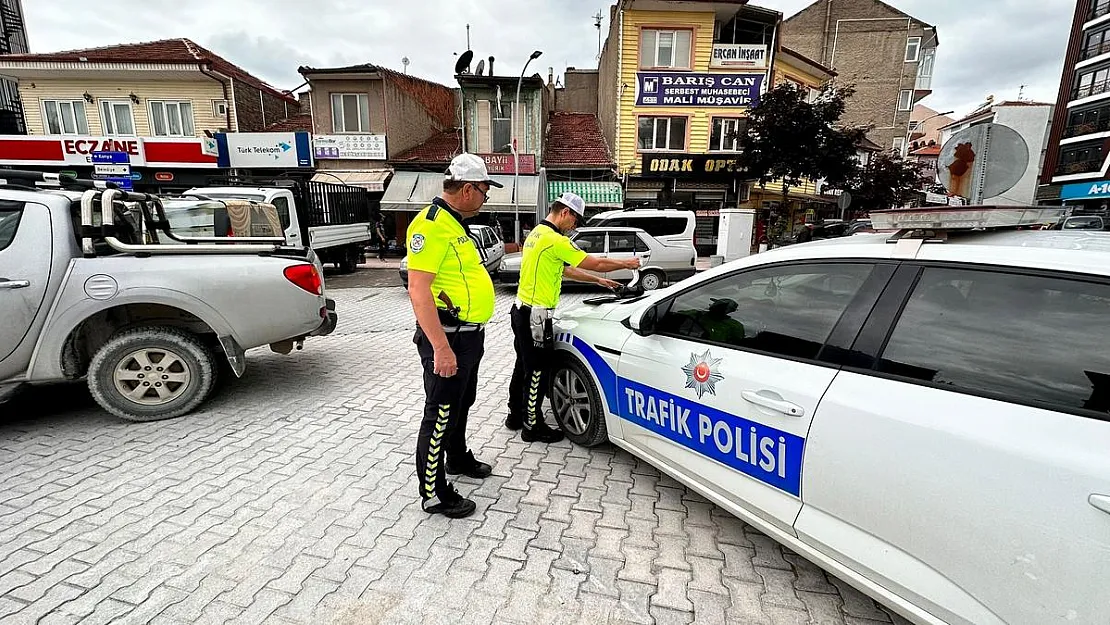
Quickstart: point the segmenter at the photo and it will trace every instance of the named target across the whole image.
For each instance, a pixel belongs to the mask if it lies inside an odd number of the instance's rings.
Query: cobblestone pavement
[[[461,521],[426,515],[419,509],[412,457],[422,397],[418,364],[411,341],[413,321],[405,292],[395,287],[333,290],[342,320],[336,333],[287,356],[254,350],[246,377],[229,385],[197,414],[152,424],[125,424],[97,410],[80,388],[38,389],[4,408],[0,426],[0,622],[5,623],[458,623],[842,623],[861,625],[893,622],[885,609],[632,456],[611,447],[589,450],[568,444],[526,445],[500,425],[512,362],[507,317],[511,294],[500,293],[497,320],[491,328],[468,440],[496,469],[486,481],[458,479],[460,490],[478,502],[478,513]]]

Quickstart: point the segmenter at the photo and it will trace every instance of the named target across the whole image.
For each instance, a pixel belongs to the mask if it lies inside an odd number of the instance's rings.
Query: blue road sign
[[[130,162],[129,154],[126,152],[93,152],[90,156],[93,164],[129,164]]]
[[[132,178],[128,176],[129,177],[104,177],[103,180],[114,183],[121,189],[130,191],[133,190]]]

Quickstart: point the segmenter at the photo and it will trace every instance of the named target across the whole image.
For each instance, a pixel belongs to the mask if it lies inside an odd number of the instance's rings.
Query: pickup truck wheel
[[[90,364],[88,383],[92,396],[101,407],[116,416],[129,421],[144,422],[174,418],[190,412],[208,397],[215,383],[216,367],[212,353],[196,336],[175,328],[165,327],[142,327],[123,332],[113,337],[97,353]]]
[[[604,413],[598,391],[593,382],[593,378],[577,360],[568,356],[564,356],[559,359],[552,372],[551,396],[553,409],[557,422],[570,441],[585,447],[595,447],[608,440]]]

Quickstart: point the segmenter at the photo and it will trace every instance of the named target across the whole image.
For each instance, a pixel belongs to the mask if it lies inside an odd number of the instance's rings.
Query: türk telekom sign
[[[45,136],[0,135],[0,165],[81,166],[92,166],[92,152],[119,152],[128,153],[131,166],[146,167],[187,168],[217,168],[217,158],[210,147],[206,148],[203,140],[194,138],[144,137],[104,137],[59,135]]]

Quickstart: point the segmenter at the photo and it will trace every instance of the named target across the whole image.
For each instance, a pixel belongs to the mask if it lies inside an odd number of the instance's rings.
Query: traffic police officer
[[[509,411],[505,426],[513,430],[523,429],[521,436],[525,442],[557,442],[563,438],[562,432],[548,426],[542,416],[542,401],[547,389],[554,347],[551,316],[559,301],[563,278],[598,284],[611,288],[620,287],[618,283],[589,273],[639,268],[639,258],[623,260],[605,259],[589,255],[573,244],[565,233],[573,229],[584,220],[585,201],[575,193],[566,192],[554,202],[546,218],[531,231],[523,246],[517,299],[510,313],[516,354],[516,363],[510,386]]]
[[[484,326],[494,313],[494,286],[464,220],[475,217],[488,197],[490,187],[502,185],[490,179],[483,158],[465,152],[453,159],[446,173],[442,194],[414,218],[407,231],[409,293],[418,326],[414,339],[422,362],[426,401],[417,443],[416,462],[422,507],[429,514],[440,513],[455,519],[471,515],[476,507],[474,502],[461,496],[447,480],[446,473],[482,478],[491,474],[492,467],[477,460],[466,444],[467,413],[475,400],[479,364],[484,352]]]

